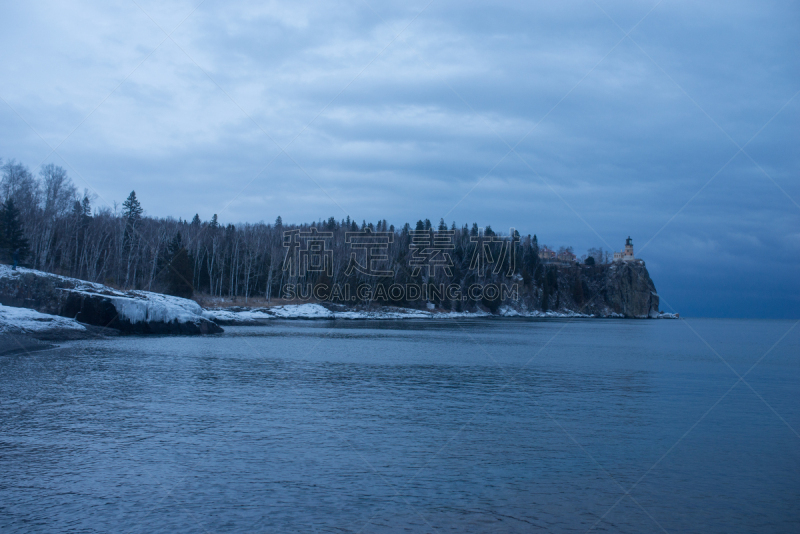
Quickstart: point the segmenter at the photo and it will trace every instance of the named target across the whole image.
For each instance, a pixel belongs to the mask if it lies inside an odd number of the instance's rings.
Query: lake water
[[[276,321],[261,327],[229,327],[218,337],[136,337],[67,343],[55,351],[0,357],[0,529],[4,532],[226,532],[588,532],[800,532],[800,341],[800,327],[784,321],[707,320],[657,321],[499,319],[428,322]]]

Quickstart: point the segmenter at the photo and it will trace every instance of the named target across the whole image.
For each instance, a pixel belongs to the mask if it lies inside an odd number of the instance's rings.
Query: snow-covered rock
[[[189,334],[217,333],[223,331],[218,325],[203,316],[203,309],[192,300],[143,291],[121,291],[98,284],[23,268],[13,271],[5,265],[0,267],[0,304],[31,309],[43,313],[76,319],[80,323],[113,328],[126,333]]]
[[[81,324],[74,319],[53,315],[41,313],[34,310],[0,305],[0,346],[0,354],[11,352],[26,352],[30,350],[39,350],[43,347],[50,347],[50,345],[37,345],[34,340],[59,341],[105,337],[111,335],[119,335],[116,330]]]
[[[63,317],[40,313],[34,310],[23,308],[18,308],[0,305],[0,333],[11,333],[34,334],[56,329],[63,330],[69,330],[79,332],[87,332],[87,327],[72,319]]]

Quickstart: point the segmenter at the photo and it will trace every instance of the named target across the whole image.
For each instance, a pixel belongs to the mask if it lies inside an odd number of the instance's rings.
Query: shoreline
[[[242,326],[263,324],[276,319],[297,320],[425,320],[507,318],[556,319],[584,318],[643,319],[677,319],[679,314],[659,313],[657,309],[617,312],[607,306],[588,314],[565,309],[544,311],[529,308],[526,302],[508,301],[491,312],[478,305],[471,311],[446,310],[429,301],[419,308],[372,304],[353,305],[324,302],[278,303],[274,305],[244,306],[200,296],[195,300],[141,290],[122,290],[87,281],[24,268],[15,271],[4,265],[0,265],[0,335],[26,336],[41,341],[64,341],[124,335],[210,335],[224,332],[222,326]]]
[[[223,326],[256,325],[277,319],[334,320],[438,320],[462,318],[492,318],[496,319],[509,318],[561,319],[568,318],[603,319],[679,319],[678,314],[664,313],[649,317],[629,318],[622,314],[612,313],[604,315],[588,314],[568,310],[560,311],[519,310],[506,306],[501,307],[496,314],[485,311],[463,312],[428,310],[384,306],[373,309],[362,309],[337,305],[324,306],[318,303],[307,303],[303,304],[290,304],[253,308],[239,306],[205,309],[202,316]]]
[[[280,305],[267,308],[254,308],[234,307],[202,310],[202,317],[221,326],[261,326],[276,321],[402,321],[476,319],[496,320],[513,319],[629,319],[620,314],[600,316],[566,311],[520,311],[509,308],[502,308],[497,315],[485,311],[469,312],[449,312],[387,307],[370,310],[342,308],[337,310],[331,310],[319,304]],[[167,334],[132,332],[127,333],[111,328],[105,328],[81,323],[75,319],[41,313],[25,308],[0,305],[0,347],[12,347],[0,349],[0,355],[47,350],[58,347],[49,343],[127,336],[177,335]],[[661,314],[657,319],[678,319],[677,314]],[[15,343],[23,345],[19,349],[12,348]]]

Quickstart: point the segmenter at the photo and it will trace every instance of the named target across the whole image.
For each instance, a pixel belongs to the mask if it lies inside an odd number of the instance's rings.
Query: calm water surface
[[[793,322],[726,320],[652,321],[579,320],[573,321],[502,320],[450,322],[274,322],[262,327],[228,327],[222,336],[201,338],[139,337],[69,343],[51,352],[0,357],[0,529],[4,532],[225,532],[588,532],[800,532],[800,379],[800,326],[789,332]]]

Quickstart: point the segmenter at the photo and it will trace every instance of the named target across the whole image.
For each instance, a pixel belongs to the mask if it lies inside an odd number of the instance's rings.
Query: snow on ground
[[[252,310],[240,309],[204,310],[203,316],[212,320],[232,322],[256,322],[273,319],[339,319],[354,320],[377,319],[440,319],[490,317],[490,313],[482,311],[470,312],[443,312],[393,307],[382,307],[371,310],[330,310],[318,304],[283,305]],[[545,314],[537,313],[525,314],[511,311],[507,311],[504,315],[501,309],[501,315],[508,316],[551,317],[568,317],[572,315],[550,313]]]
[[[210,319],[247,322],[279,318],[284,319],[348,319],[352,320],[375,319],[439,319],[493,317],[491,313],[483,311],[468,312],[442,311],[421,310],[409,308],[387,307],[380,307],[373,310],[360,310],[332,311],[318,304],[285,305],[253,310],[204,310],[204,316]],[[497,316],[504,317],[549,318],[590,318],[598,316],[568,310],[563,312],[551,311],[544,312],[536,310],[518,310],[504,305],[498,311]],[[624,315],[611,312],[604,317],[617,318],[624,318]],[[673,318],[673,314],[660,314],[658,318]]]
[[[204,318],[214,321],[239,322],[256,322],[268,319],[272,319],[275,317],[260,309],[252,310],[245,310],[205,309],[202,314]]]
[[[536,310],[531,311],[525,310],[517,310],[503,305],[498,311],[498,315],[505,317],[547,318],[590,318],[596,316],[568,310],[564,312],[548,311],[545,312]]]
[[[325,318],[330,319],[334,318],[334,313],[318,304],[302,304],[300,305],[286,305],[273,307],[266,310],[278,318],[292,318],[315,319]]]
[[[318,304],[283,305],[253,310],[234,309],[220,310],[205,310],[202,315],[208,319],[232,322],[255,322],[272,319],[344,319],[353,320],[376,319],[445,319],[491,317],[490,313],[484,311],[468,312],[442,311],[413,309],[409,308],[382,307],[371,310],[358,310],[332,311]],[[564,312],[547,311],[549,312],[518,310],[505,306],[498,310],[498,315],[502,317],[553,318],[586,318],[595,316],[570,311]]]
[[[86,331],[86,327],[73,319],[40,313],[36,311],[25,308],[19,308],[0,305],[0,333],[35,333],[54,329],[58,329],[80,331]]]

